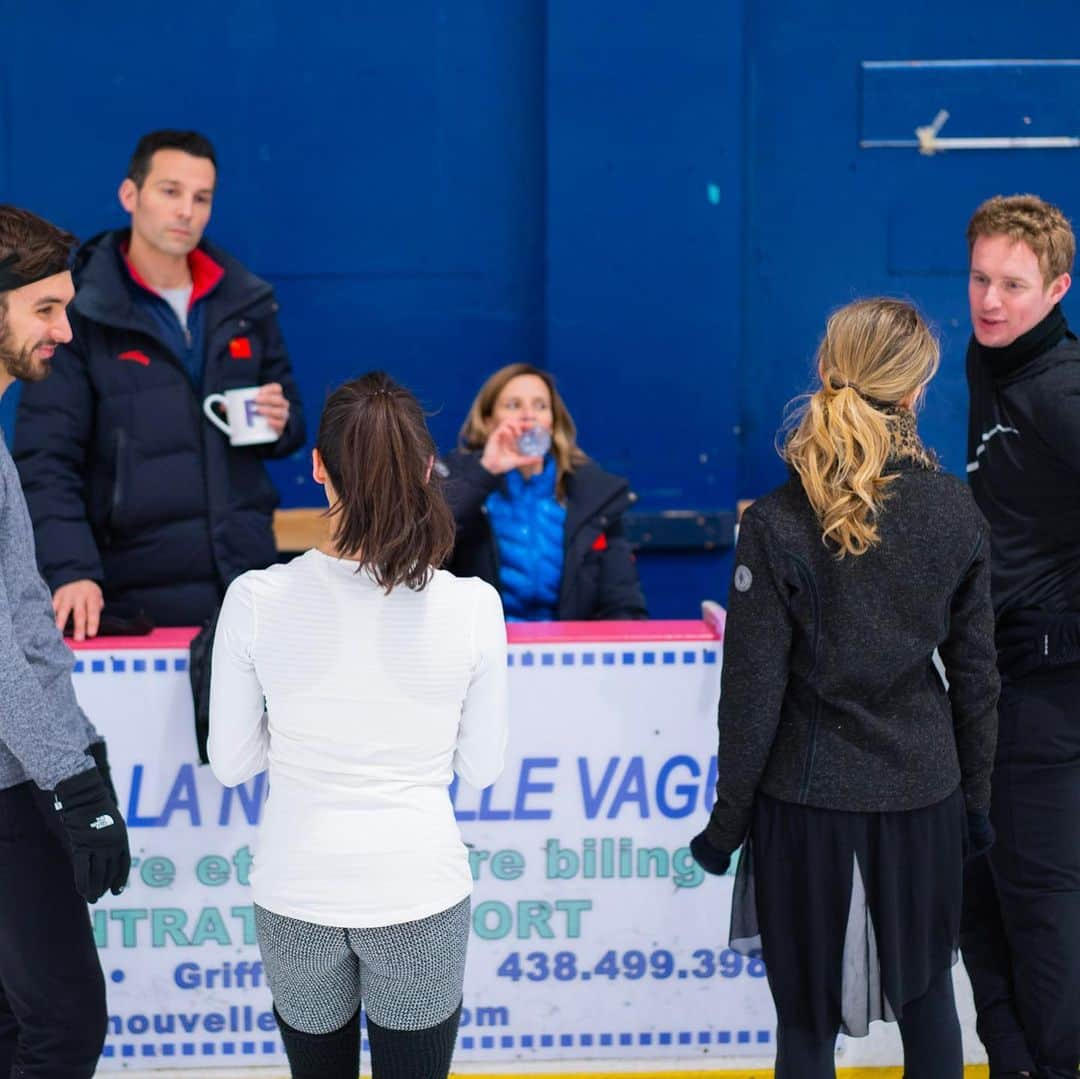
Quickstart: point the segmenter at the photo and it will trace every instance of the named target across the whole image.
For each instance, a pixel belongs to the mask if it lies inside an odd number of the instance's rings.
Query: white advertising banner
[[[465,1003],[456,1062],[559,1058],[666,1058],[766,1053],[774,1020],[761,966],[724,949],[731,881],[704,881],[685,844],[704,821],[715,779],[714,726],[719,684],[719,642],[699,641],[597,642],[511,646],[512,732],[506,770],[499,782],[482,793],[457,784],[452,793],[476,879]],[[271,1063],[283,1059],[254,936],[249,879],[266,776],[236,789],[223,789],[195,757],[185,649],[81,650],[74,678],[79,700],[107,739],[118,791],[127,815],[135,861],[128,890],[91,908],[109,991],[109,1035],[102,1068]]]
[[[715,714],[719,691],[720,644],[698,623],[683,623],[683,639],[511,644],[512,730],[505,774],[482,793],[455,782],[451,792],[474,872],[473,923],[456,1066],[551,1060],[698,1060],[773,1056],[775,1018],[761,962],[726,949],[732,878],[706,878],[691,858],[686,843],[705,823],[715,784]],[[79,651],[74,682],[80,701],[107,740],[118,792],[127,816],[134,859],[129,888],[90,909],[109,990],[109,1031],[101,1070],[270,1064],[284,1061],[255,940],[249,880],[266,786],[265,774],[239,788],[225,789],[196,760],[185,648],[156,647],[149,638],[146,647]]]

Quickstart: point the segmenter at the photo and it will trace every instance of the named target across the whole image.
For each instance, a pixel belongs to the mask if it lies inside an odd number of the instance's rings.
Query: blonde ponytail
[[[817,355],[822,383],[795,414],[794,424],[781,453],[800,478],[804,491],[820,523],[823,541],[836,547],[836,557],[859,556],[880,542],[877,520],[896,475],[883,474],[893,449],[901,402],[913,397],[933,377],[939,362],[939,345],[912,305],[892,299],[870,299],[850,304],[831,315]]]

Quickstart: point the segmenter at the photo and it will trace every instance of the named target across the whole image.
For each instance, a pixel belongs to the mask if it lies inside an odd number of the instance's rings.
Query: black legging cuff
[[[370,1045],[373,1079],[446,1079],[449,1071],[461,1013],[461,1002],[446,1020],[437,1025],[419,1030],[394,1030],[380,1026],[367,1017],[367,1032]]]
[[[360,1043],[359,1010],[338,1030],[320,1034],[299,1031],[289,1025],[274,1006],[273,1012],[283,1039],[293,1079],[356,1079],[360,1065]]]

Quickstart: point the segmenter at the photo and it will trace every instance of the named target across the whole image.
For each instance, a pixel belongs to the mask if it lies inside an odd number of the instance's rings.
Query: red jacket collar
[[[212,292],[225,276],[225,269],[203,250],[196,248],[188,256],[188,264],[192,279],[192,291],[189,301],[189,310],[197,302]],[[155,295],[160,294],[140,276],[128,257],[129,240],[120,245],[125,265],[133,281],[143,289]]]

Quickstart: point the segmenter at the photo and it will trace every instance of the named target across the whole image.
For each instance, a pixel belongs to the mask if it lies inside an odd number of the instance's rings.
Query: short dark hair
[[[443,564],[452,552],[455,536],[454,520],[442,490],[440,478],[431,467],[437,451],[423,411],[415,396],[385,373],[377,370],[345,383],[329,396],[321,416],[316,445],[338,499],[328,512],[335,520],[334,543],[345,558],[358,551],[363,567],[388,594],[398,584],[419,591],[429,582],[433,570]]]
[[[0,205],[0,263],[6,263],[6,269],[30,282],[61,273],[68,269],[72,250],[78,242],[75,236],[29,211],[10,205]]]
[[[217,170],[216,156],[210,140],[198,132],[166,129],[147,133],[139,139],[128,168],[127,177],[135,183],[136,187],[141,188],[150,172],[153,155],[160,150],[172,149],[180,151],[195,157],[208,159]]]
[[[1037,196],[1028,193],[1009,196],[994,196],[981,204],[969,222],[967,233],[969,257],[978,238],[1005,234],[1014,242],[1024,242],[1037,257],[1044,281],[1047,286],[1063,274],[1071,272],[1075,256],[1076,242],[1072,227],[1060,209]]]

